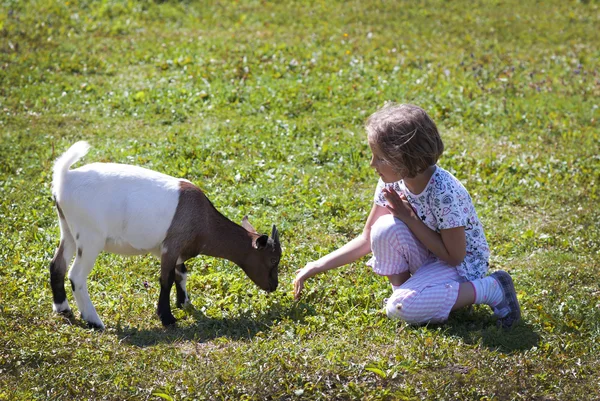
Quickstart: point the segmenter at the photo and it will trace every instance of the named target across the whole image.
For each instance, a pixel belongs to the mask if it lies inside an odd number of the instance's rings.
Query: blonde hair
[[[417,175],[436,163],[443,152],[444,146],[435,123],[422,108],[408,104],[388,104],[374,113],[367,119],[365,127],[370,141],[380,152],[384,160],[388,163],[404,177],[413,178]]]

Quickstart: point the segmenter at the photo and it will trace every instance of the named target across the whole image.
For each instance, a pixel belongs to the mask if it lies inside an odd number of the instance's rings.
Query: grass
[[[598,128],[600,77],[597,2],[458,1],[394,2],[389,1],[203,2],[4,0],[0,1],[0,281],[0,400],[122,400],[283,399],[598,400],[600,363],[600,212],[600,132]],[[308,281],[304,299],[294,303],[291,293],[294,271],[359,234],[370,206],[377,176],[368,168],[369,152],[363,128],[365,117],[389,100],[419,104],[431,114],[441,130],[447,149],[439,163],[462,180],[473,197],[492,249],[492,269],[506,269],[514,276],[523,310],[523,323],[509,333],[496,329],[490,311],[482,306],[455,313],[445,325],[414,327],[387,320],[379,308],[390,286],[370,272],[363,260]],[[178,327],[164,330],[153,314],[158,295],[158,261],[148,256],[130,259],[102,254],[88,281],[91,297],[107,328],[103,333],[86,329],[78,315],[68,320],[52,314],[48,266],[60,235],[50,195],[50,170],[55,157],[81,138],[94,146],[84,162],[109,161],[137,164],[198,183],[222,213],[237,222],[247,213],[259,231],[267,232],[273,222],[279,227],[284,248],[278,292],[266,296],[229,262],[205,257],[193,259],[188,286],[194,309],[176,312]]]

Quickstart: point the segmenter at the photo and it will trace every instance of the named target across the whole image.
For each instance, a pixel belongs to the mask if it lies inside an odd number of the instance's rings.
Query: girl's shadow
[[[533,329],[533,326],[522,319],[516,326],[511,329],[504,329],[496,327],[496,319],[492,314],[489,308],[481,306],[472,307],[451,313],[449,320],[442,327],[446,329],[446,333],[452,336],[461,337],[466,344],[475,344],[479,343],[488,348],[507,353],[527,350],[539,344],[540,338],[539,334]]]

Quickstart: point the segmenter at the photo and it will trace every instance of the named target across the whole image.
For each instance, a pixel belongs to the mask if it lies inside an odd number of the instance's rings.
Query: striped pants
[[[403,222],[391,215],[386,215],[379,218],[371,228],[371,248],[374,255],[368,263],[376,274],[386,276],[408,272],[412,275],[400,288],[393,292],[386,305],[386,312],[388,317],[394,319],[401,319],[411,324],[438,323],[446,321],[451,310],[458,296],[459,284],[468,280],[460,276],[455,268],[438,259],[417,239]]]

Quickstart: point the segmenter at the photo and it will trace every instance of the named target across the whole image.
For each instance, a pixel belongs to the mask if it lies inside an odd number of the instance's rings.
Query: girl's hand
[[[309,262],[305,267],[296,271],[296,276],[293,282],[294,288],[294,299],[299,300],[303,289],[305,280],[313,276],[318,272],[314,262]]]
[[[399,219],[404,222],[412,216],[414,216],[414,212],[408,201],[404,195],[398,194],[395,190],[385,187],[383,190],[383,194],[385,198],[388,203],[386,207],[393,215]]]

